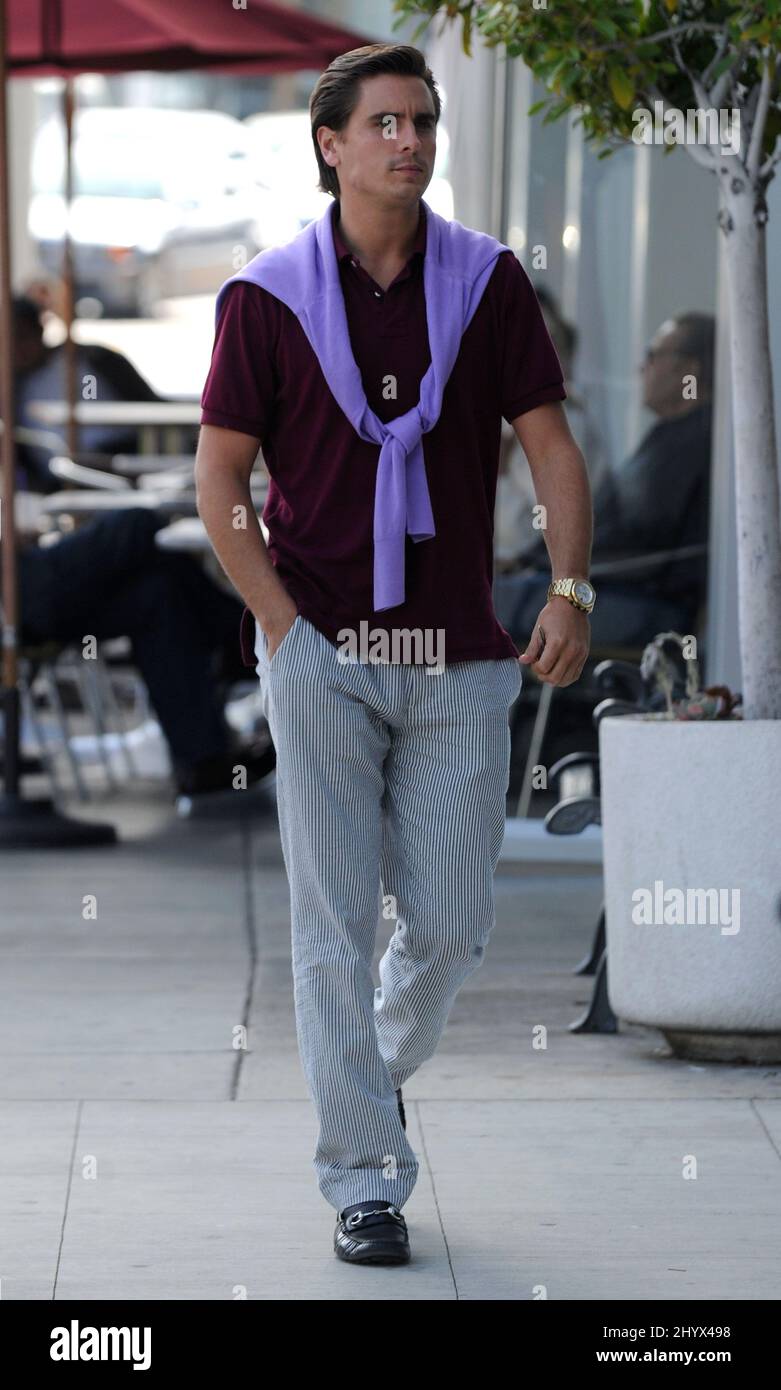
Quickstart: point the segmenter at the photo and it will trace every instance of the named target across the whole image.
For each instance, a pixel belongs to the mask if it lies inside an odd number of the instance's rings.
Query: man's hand
[[[533,630],[528,646],[519,659],[521,663],[529,665],[540,680],[556,686],[567,686],[579,678],[590,650],[590,630],[589,615],[578,609],[562,596],[554,596],[541,611]]]
[[[269,663],[298,615],[298,611],[292,598],[285,594],[285,599],[275,611],[272,620],[264,629],[267,640],[267,654]]]

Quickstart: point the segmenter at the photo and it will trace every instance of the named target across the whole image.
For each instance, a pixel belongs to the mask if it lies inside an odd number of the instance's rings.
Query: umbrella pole
[[[64,346],[66,374],[67,426],[67,447],[70,458],[76,462],[77,450],[77,430],[75,416],[76,386],[77,374],[76,345],[73,335],[74,303],[74,268],[70,230],[70,220],[73,195],[73,123],[75,107],[74,80],[68,75],[64,82],[63,103],[63,112],[65,131],[65,222],[63,248],[63,278],[66,337]]]
[[[20,696],[18,678],[18,628],[19,606],[15,504],[14,397],[10,252],[9,147],[7,109],[7,0],[0,0],[0,414],[3,424],[0,445],[2,468],[2,500],[0,504],[0,545],[2,568],[2,700],[4,719],[4,792],[0,797],[0,847],[47,847],[114,843],[117,837],[114,825],[70,819],[58,813],[50,799],[25,800],[20,793]]]
[[[0,413],[3,421],[2,442],[2,505],[0,509],[2,556],[3,637],[2,654],[3,699],[5,720],[4,774],[6,795],[13,796],[19,792],[19,722],[17,624],[18,605],[15,518],[14,390],[12,357],[9,192],[7,106],[6,33],[6,0],[0,0],[0,172],[0,303],[3,307],[0,322]]]

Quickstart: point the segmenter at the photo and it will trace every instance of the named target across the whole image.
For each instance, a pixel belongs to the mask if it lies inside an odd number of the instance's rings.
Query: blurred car
[[[319,173],[311,137],[308,111],[293,111],[261,113],[246,117],[243,123],[249,137],[251,166],[256,183],[270,197],[258,214],[258,234],[264,248],[284,243],[323,212],[332,201],[331,197],[317,188]]]
[[[250,138],[241,121],[219,112],[126,107],[84,109],[75,114],[73,148],[73,193],[68,223],[73,251],[76,299],[97,299],[105,315],[139,314],[152,316],[160,299],[188,294],[210,293],[260,249],[257,224],[267,196],[253,181]],[[62,122],[54,116],[42,125],[34,141],[28,226],[44,271],[60,275],[66,212],[64,196],[65,150]]]

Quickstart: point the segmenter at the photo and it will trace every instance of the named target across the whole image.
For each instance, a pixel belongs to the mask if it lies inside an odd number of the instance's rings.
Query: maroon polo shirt
[[[226,294],[201,403],[201,423],[236,430],[258,438],[271,483],[262,517],[269,534],[268,549],[280,579],[302,615],[336,645],[340,628],[359,630],[363,620],[373,629],[427,628],[444,630],[445,662],[519,656],[514,643],[495,617],[493,602],[493,527],[502,416],[508,423],[542,403],[566,399],[561,367],[531,283],[513,251],[501,252],[462,342],[444,392],[440,418],[422,440],[436,536],[417,543],[406,537],[405,603],[378,613],[373,609],[373,520],[375,484],[380,445],[362,440],[332,395],[315,354],[295,314],[268,291],[251,283],[235,282]],[[351,344],[369,406],[384,424],[419,403],[421,381],[430,363],[423,275],[427,220],[421,211],[417,240],[410,259],[385,292],[346,247],[335,222],[334,237]],[[243,661],[254,668],[254,616],[245,606],[240,632]],[[396,400],[384,397],[388,376],[396,378]]]

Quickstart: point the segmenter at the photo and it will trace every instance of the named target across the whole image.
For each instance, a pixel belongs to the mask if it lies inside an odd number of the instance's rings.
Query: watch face
[[[594,597],[594,591],[591,585],[587,581],[579,580],[573,585],[573,592],[576,599],[583,604],[590,605]]]

